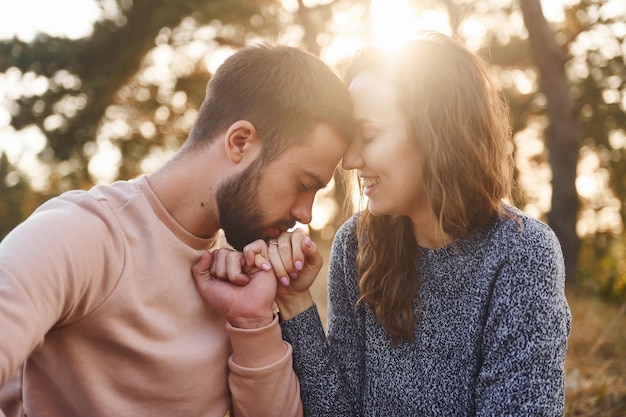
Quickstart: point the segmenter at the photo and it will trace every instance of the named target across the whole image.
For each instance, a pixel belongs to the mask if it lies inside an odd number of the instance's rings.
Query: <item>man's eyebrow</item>
[[[328,184],[322,180],[317,174],[310,171],[302,170],[302,174],[309,179],[314,183],[313,185],[319,189],[325,188]]]

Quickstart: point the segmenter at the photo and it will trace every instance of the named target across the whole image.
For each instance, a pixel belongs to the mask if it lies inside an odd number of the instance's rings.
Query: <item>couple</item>
[[[564,268],[559,243],[550,228],[502,202],[512,191],[513,162],[507,107],[499,97],[486,64],[450,38],[430,32],[391,54],[372,46],[353,59],[346,78],[354,107],[358,133],[342,157],[343,168],[358,170],[363,194],[367,195],[367,209],[356,214],[341,227],[333,242],[328,279],[328,335],[324,330],[309,290],[323,262],[315,245],[301,232],[285,232],[268,243],[258,240],[245,247],[243,253],[221,250],[205,255],[193,269],[201,293],[211,305],[222,307],[229,291],[239,290],[256,282],[246,278],[270,264],[277,278],[276,297],[283,337],[293,348],[293,365],[299,381],[306,416],[335,416],[562,415],[564,402],[564,360],[571,318],[564,294]],[[271,316],[269,302],[263,310]]]
[[[181,151],[156,172],[133,180],[71,192],[47,202],[0,243],[0,399],[5,415],[54,416],[222,416],[230,409],[231,416],[492,415],[561,415],[563,408],[563,362],[571,317],[563,293],[563,264],[557,240],[546,226],[501,202],[510,192],[512,171],[507,111],[496,92],[485,64],[447,36],[431,33],[409,43],[392,57],[372,46],[356,58],[346,81],[350,91],[319,59],[290,47],[250,47],[230,56],[211,79],[196,123]],[[340,159],[345,168],[358,170],[369,207],[349,220],[336,235],[330,262],[328,338],[324,333],[308,289],[323,262],[315,244],[301,232],[285,232],[296,222],[309,223],[314,195],[329,182]],[[221,227],[229,244],[239,252],[216,248],[216,236]]]

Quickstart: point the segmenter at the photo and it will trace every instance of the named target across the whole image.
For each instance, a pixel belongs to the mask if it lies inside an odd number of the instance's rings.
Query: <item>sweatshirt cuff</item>
[[[268,326],[256,329],[244,329],[236,328],[228,323],[226,325],[228,333],[230,337],[232,349],[232,361],[239,366],[247,368],[261,368],[266,367],[280,361],[287,353],[288,349],[288,345],[283,341],[277,315],[274,315],[274,319]]]

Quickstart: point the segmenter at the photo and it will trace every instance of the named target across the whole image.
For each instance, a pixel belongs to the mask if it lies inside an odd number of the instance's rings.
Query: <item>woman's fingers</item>
[[[232,282],[239,285],[246,285],[250,280],[247,274],[244,272],[243,267],[245,264],[245,260],[242,253],[225,248],[221,248],[212,252],[212,262],[208,271],[211,276],[215,279]]]
[[[226,262],[228,280],[236,284],[241,285],[245,285],[250,282],[250,278],[244,270],[245,263],[245,259],[242,253],[233,251],[228,251]]]
[[[243,252],[245,259],[247,267],[255,267],[265,271],[269,271],[272,267],[268,258],[267,247],[267,243],[263,240],[258,240],[249,244],[244,248]]]
[[[217,279],[226,280],[228,279],[226,263],[226,249],[218,249],[212,252],[213,260],[210,266],[209,271],[212,277]]]
[[[215,278],[229,281],[244,285],[249,282],[248,274],[256,268],[265,271],[273,270],[276,277],[283,286],[289,286],[292,280],[297,279],[301,272],[310,275],[313,269],[315,276],[320,268],[323,261],[315,245],[304,231],[299,228],[292,232],[283,232],[277,239],[273,239],[267,242],[260,240],[252,242],[243,249],[243,254],[225,249],[221,249],[213,252],[213,262],[210,268],[210,272]]]
[[[267,245],[267,254],[273,270],[277,278],[282,285],[289,285],[289,278],[286,266],[288,264],[290,257],[290,243],[288,240],[284,240],[280,243],[275,240],[270,240]],[[283,245],[282,253],[286,254],[285,259],[282,258],[280,246]]]
[[[268,244],[268,255],[275,273],[281,284],[286,286],[290,284],[291,280],[298,278],[298,274],[304,267],[306,260],[306,255],[303,249],[303,242],[309,238],[302,229],[297,229],[292,232],[285,232],[280,235],[276,241],[270,241]]]
[[[301,247],[306,261],[305,266],[309,268],[309,269],[313,269],[318,271],[322,268],[323,264],[323,257],[319,251],[317,246],[308,236],[304,236]]]
[[[308,236],[301,230],[297,229],[291,236],[292,246],[292,253],[293,267],[296,277],[298,273],[302,270],[306,261],[306,255],[303,249],[303,245],[306,240],[310,240]]]

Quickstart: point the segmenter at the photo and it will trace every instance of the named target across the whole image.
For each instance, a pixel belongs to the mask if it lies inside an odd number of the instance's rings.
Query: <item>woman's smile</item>
[[[361,177],[362,184],[363,186],[363,190],[364,194],[369,195],[375,187],[377,185],[381,182],[379,177]]]

